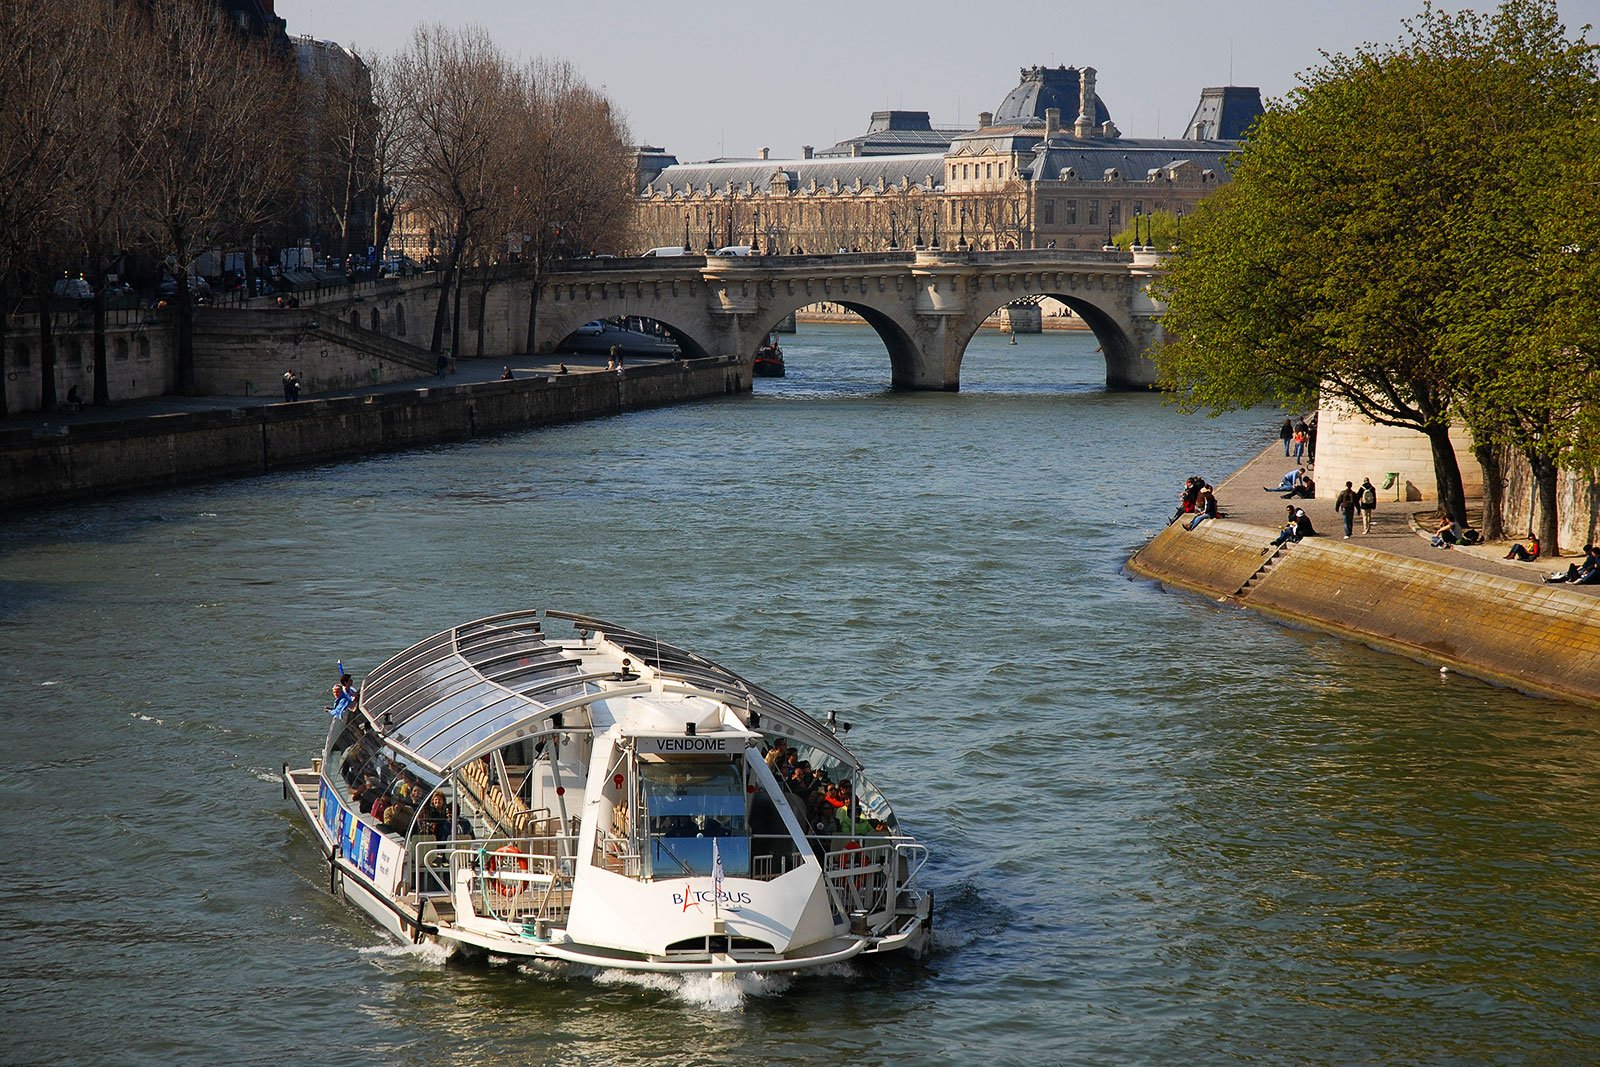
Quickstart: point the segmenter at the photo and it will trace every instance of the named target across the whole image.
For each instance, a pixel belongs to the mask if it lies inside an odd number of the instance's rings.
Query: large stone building
[[[1099,248],[1143,213],[1188,211],[1226,176],[1227,159],[1262,107],[1257,88],[1206,88],[1183,139],[1124,138],[1096,90],[1095,69],[1031,67],[995,112],[982,112],[974,129],[936,129],[925,112],[875,112],[867,132],[819,153],[806,148],[801,159],[773,160],[764,148],[757,158],[682,164],[661,148],[641,147],[636,154],[638,185],[636,242],[640,248],[678,244],[697,249],[747,243],[766,253],[872,251],[935,245],[946,249]]]

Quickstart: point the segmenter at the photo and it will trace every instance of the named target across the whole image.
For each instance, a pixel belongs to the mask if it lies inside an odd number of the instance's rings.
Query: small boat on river
[[[455,626],[410,647],[373,670],[357,690],[340,688],[325,749],[308,769],[284,769],[285,791],[304,816],[323,855],[329,886],[402,940],[506,958],[646,972],[802,971],[860,957],[924,953],[931,939],[933,895],[916,883],[927,849],[908,834],[833,727],[723,667],[684,649],[601,620],[552,610],[498,615]]]
[[[771,378],[784,377],[786,372],[781,348],[775,334],[769,337],[766,343],[757,349],[752,360],[752,372],[754,376]]]

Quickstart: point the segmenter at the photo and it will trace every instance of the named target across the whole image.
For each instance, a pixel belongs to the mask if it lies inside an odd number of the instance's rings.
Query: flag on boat
[[[712,871],[714,900],[719,903],[723,892],[724,872],[723,862],[720,854],[719,839],[713,837],[713,867]]]

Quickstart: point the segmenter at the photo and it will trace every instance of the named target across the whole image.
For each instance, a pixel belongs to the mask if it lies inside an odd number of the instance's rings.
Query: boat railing
[[[418,851],[414,883],[419,894],[451,893],[459,904],[459,888],[465,888],[473,915],[515,921],[564,916],[570,902],[572,872],[570,859],[577,840],[570,834],[538,837],[455,840],[429,843]]]
[[[893,913],[899,904],[900,895],[925,865],[927,858],[926,847],[911,840],[884,840],[874,843],[857,843],[851,840],[842,848],[823,854],[823,867],[830,891],[843,911],[854,919]]]

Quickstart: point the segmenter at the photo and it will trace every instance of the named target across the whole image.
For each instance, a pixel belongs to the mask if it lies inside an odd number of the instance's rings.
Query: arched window
[[[136,341],[136,358],[141,361],[149,361],[151,358],[151,348],[149,338],[141,334]]]
[[[129,343],[126,337],[119,337],[114,340],[113,349],[113,359],[117,362],[126,362],[129,358]]]

